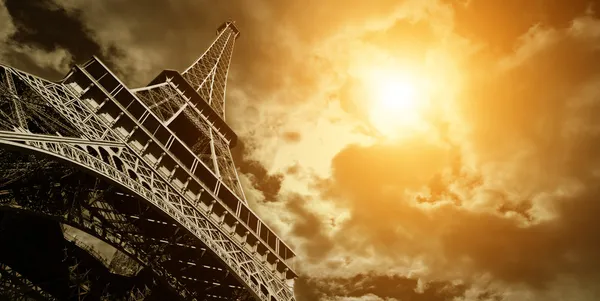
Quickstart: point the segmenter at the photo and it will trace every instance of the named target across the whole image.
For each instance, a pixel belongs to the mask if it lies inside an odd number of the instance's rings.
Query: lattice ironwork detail
[[[175,191],[167,185],[156,185],[163,189],[152,192],[140,183],[119,170],[71,144],[55,142],[27,142],[21,146],[25,151],[36,151],[44,154],[58,156],[62,159],[88,169],[119,184],[119,186],[131,191],[165,212],[181,225],[206,244],[207,248],[223,260],[239,278],[243,280],[261,300],[269,300],[271,294],[262,292],[261,285],[265,287],[281,300],[294,300],[293,293],[282,280],[277,279],[273,271],[258,260],[232,239],[229,233],[222,230],[219,226],[220,219],[205,215],[211,212],[202,212],[191,206]],[[134,256],[139,256],[141,261],[152,267],[157,274],[166,278],[168,282],[182,292],[186,292],[185,288],[175,277],[164,270],[160,265],[152,263],[148,258],[147,253],[142,253],[144,244],[141,240],[143,236],[135,233],[135,229],[128,229],[125,218],[112,214],[113,219],[100,227],[96,227],[99,232],[93,234],[102,237],[108,234],[108,229],[127,230],[124,234],[113,234],[105,239],[109,241],[113,240],[123,242],[123,237],[129,237],[128,245],[121,247],[125,252]],[[17,199],[21,202],[26,201],[31,207],[41,211],[46,214],[55,207],[53,203],[40,203],[36,194],[26,194]],[[41,160],[36,160],[40,165],[32,167],[39,175],[41,168],[46,167],[56,171],[57,167],[51,167]],[[19,144],[0,141],[6,145],[19,146]],[[69,223],[77,221],[79,217],[70,217]],[[105,193],[106,189],[93,192],[98,194]],[[157,250],[149,250],[148,253],[153,253]],[[60,217],[66,214],[60,211]],[[68,189],[75,189],[79,184]],[[48,175],[43,178],[48,180]],[[157,247],[152,244],[151,248]],[[155,184],[160,180],[156,179]]]
[[[225,99],[226,81],[235,41],[239,33],[233,22],[229,21],[221,27],[217,38],[205,53],[195,62],[182,73],[183,76],[201,96],[214,110],[224,118],[225,114]]]
[[[172,123],[176,118],[184,118],[190,121],[197,131],[198,136],[192,139],[186,144],[201,161],[207,166],[238,196],[245,201],[245,196],[231,155],[229,142],[211,124],[203,115],[199,108],[172,82],[168,81],[134,90],[137,97],[152,110],[157,117],[168,125]]]
[[[57,301],[58,300],[25,277],[20,274],[7,265],[0,262],[0,296],[12,301],[29,301],[34,300]]]
[[[247,207],[230,150],[237,137],[224,121],[225,85],[234,42],[239,33],[233,22],[227,22],[219,29],[216,41],[195,63],[182,74],[165,71],[148,87],[130,90],[96,58],[81,66],[77,66],[60,82],[54,83],[10,67],[0,66],[0,150],[0,209],[23,211],[54,219],[82,230],[104,241],[137,262],[185,300],[220,299],[248,300],[249,296],[264,301],[293,301],[293,251]],[[109,269],[120,261],[118,257],[106,265]],[[146,291],[131,295],[139,299]],[[85,289],[77,294],[85,295]]]
[[[140,89],[136,94],[149,108],[153,112],[164,122],[169,122],[185,104],[187,102],[167,83],[162,83],[147,89]]]

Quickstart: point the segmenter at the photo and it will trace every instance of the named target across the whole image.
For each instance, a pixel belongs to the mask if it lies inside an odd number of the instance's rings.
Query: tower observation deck
[[[259,218],[247,204],[230,151],[239,138],[225,121],[226,80],[235,42],[241,34],[233,21],[227,21],[218,28],[216,38],[207,50],[183,72],[164,70],[145,87],[130,89],[97,57],[75,67],[59,82],[52,82],[8,66],[0,65],[0,295],[17,300],[145,300],[293,300],[294,260],[295,254],[287,244]]]

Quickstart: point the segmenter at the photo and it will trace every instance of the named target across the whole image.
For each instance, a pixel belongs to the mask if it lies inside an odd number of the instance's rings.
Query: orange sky
[[[227,93],[227,117],[243,143],[235,151],[246,194],[255,210],[298,251],[301,275],[296,287],[299,300],[533,300],[598,300],[600,270],[599,193],[600,89],[600,19],[591,1],[521,0],[291,1],[243,0],[226,2],[184,1],[180,3],[57,0],[45,2],[46,18],[72,18],[74,26],[65,31],[72,37],[52,44],[35,37],[55,37],[32,18],[15,13],[20,9],[13,0],[0,7],[0,59],[41,75],[57,76],[89,52],[98,52],[133,87],[145,84],[162,69],[183,69],[210,43],[216,26],[230,16],[237,20],[242,34],[234,52]],[[392,83],[413,85],[417,106],[374,108],[382,101],[380,81],[390,78]]]

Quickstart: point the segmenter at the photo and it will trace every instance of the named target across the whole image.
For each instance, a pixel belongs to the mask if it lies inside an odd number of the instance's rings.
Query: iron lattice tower
[[[218,27],[216,39],[204,54],[182,73],[171,70],[162,71],[147,87],[129,89],[96,56],[82,65],[77,65],[59,82],[49,81],[8,66],[0,65],[0,252],[0,297],[57,300],[162,300],[175,296],[188,300],[293,300],[294,252],[248,207],[230,152],[238,137],[225,121],[225,95],[227,75],[234,45],[240,34],[234,22],[229,21]],[[42,237],[60,237],[46,245],[33,247],[27,227],[40,224],[51,233]],[[48,257],[55,249],[67,254],[60,260]],[[92,246],[106,245],[112,251],[98,254]],[[63,269],[62,276],[52,276],[51,268]]]

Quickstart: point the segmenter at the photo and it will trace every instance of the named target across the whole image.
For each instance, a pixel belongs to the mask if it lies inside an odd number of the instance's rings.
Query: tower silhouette
[[[228,20],[218,28],[216,39],[201,57],[182,73],[166,69],[145,87],[130,89],[96,57],[81,65],[76,65],[60,82],[52,82],[5,65],[0,66],[0,296],[54,300],[138,300],[165,300],[172,297],[187,300],[293,300],[294,252],[248,207],[230,151],[238,137],[225,121],[225,96],[227,75],[235,42],[240,34],[234,22]]]

